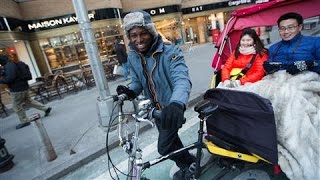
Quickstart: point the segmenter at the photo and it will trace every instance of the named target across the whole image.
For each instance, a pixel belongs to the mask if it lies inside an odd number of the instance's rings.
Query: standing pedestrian
[[[26,114],[25,110],[23,106],[25,104],[45,112],[45,116],[48,116],[52,108],[48,107],[41,103],[32,99],[29,95],[29,89],[28,80],[32,79],[30,70],[25,63],[18,61],[13,61],[9,60],[8,56],[4,55],[0,55],[0,63],[4,68],[4,73],[0,80],[0,84],[7,84],[9,88],[13,106],[13,110],[15,111],[19,118],[20,122],[21,123],[16,126],[16,130],[24,127],[30,125],[29,119]]]
[[[128,75],[127,58],[127,54],[125,45],[123,40],[117,39],[115,44],[115,48],[118,61],[122,67],[123,71],[123,77],[124,81],[128,80]]]
[[[128,62],[131,72],[131,81],[130,88],[121,85],[117,87],[117,94],[126,94],[132,100],[143,91],[147,97],[151,100],[156,108],[162,111],[160,119],[156,119],[156,125],[159,131],[158,142],[158,152],[162,155],[166,155],[171,152],[182,148],[183,144],[178,135],[178,131],[185,122],[184,114],[191,90],[191,82],[188,71],[181,49],[178,47],[170,44],[164,43],[156,29],[150,15],[144,11],[132,11],[124,17],[124,28],[127,36],[130,41],[130,50],[128,54]],[[191,174],[189,170],[190,165],[195,161],[195,157],[191,155],[188,151],[184,151],[171,158],[176,163],[180,170],[174,174],[174,179],[184,179]]]

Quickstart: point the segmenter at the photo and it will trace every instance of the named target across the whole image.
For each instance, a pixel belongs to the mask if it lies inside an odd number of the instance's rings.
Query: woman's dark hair
[[[299,14],[294,12],[291,12],[284,14],[278,18],[280,19],[277,20],[278,27],[280,23],[280,22],[284,20],[293,19],[295,19],[297,21],[298,25],[301,25],[303,22],[303,17]]]
[[[241,38],[246,35],[249,35],[252,39],[253,37],[253,44],[256,50],[256,53],[261,57],[263,52],[266,53],[267,51],[264,46],[262,42],[256,32],[256,31],[250,28],[245,28],[247,29],[244,29],[240,37],[239,43],[238,44],[235,50],[235,58],[237,59],[240,53],[239,51]]]

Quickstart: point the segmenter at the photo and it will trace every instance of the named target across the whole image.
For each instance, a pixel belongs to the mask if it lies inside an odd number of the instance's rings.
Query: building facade
[[[72,1],[58,0],[0,0],[0,54],[8,54],[12,58],[17,58],[27,63],[32,71],[33,77],[37,77],[42,76],[47,73],[52,73],[58,70],[62,70],[66,72],[75,70],[89,62],[73,7]],[[182,44],[189,41],[196,43],[201,43],[212,42],[212,30],[222,30],[229,17],[230,13],[236,8],[250,4],[256,3],[256,0],[134,0],[85,0],[88,11],[88,17],[92,23],[93,29],[100,55],[101,61],[106,61],[115,54],[114,49],[114,42],[116,38],[124,39],[127,42],[122,29],[122,19],[124,15],[132,10],[142,9],[150,13],[155,23],[156,27],[163,39],[170,41],[175,44]]]

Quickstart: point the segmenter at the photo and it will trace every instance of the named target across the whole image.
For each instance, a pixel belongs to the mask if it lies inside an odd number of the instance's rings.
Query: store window
[[[72,66],[76,66],[89,64],[87,53],[85,49],[83,39],[80,32],[76,32],[68,34],[62,36],[52,37],[39,40],[40,45],[48,63],[51,69],[51,71]],[[94,29],[94,36],[95,36],[101,60],[104,61],[115,55],[114,44],[116,37],[122,36],[121,33],[121,29],[119,25],[115,25],[113,26],[109,26],[101,28]]]
[[[182,39],[181,30],[179,27],[179,22],[178,20],[173,18],[174,19],[168,19],[155,22],[155,25],[159,33],[165,41],[170,41],[170,43],[178,45],[182,44]]]
[[[186,41],[188,42],[199,43],[203,43],[208,42],[208,37],[210,25],[209,21],[207,16],[199,16],[201,17],[189,18],[184,20],[183,27],[185,31]]]

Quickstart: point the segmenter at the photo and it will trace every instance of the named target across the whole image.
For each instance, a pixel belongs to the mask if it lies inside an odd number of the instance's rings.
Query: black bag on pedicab
[[[238,146],[246,149],[251,153],[256,154],[274,164],[278,164],[278,158],[277,141],[275,120],[272,106],[270,101],[256,94],[248,92],[216,88],[208,90],[204,95],[204,99],[209,100],[213,103],[218,105],[218,109],[208,118],[206,122],[208,134],[212,135]]]

